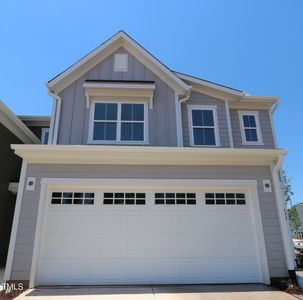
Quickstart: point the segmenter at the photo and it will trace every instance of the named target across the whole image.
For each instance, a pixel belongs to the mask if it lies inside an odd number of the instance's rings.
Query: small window
[[[114,59],[114,71],[117,72],[127,72],[128,70],[128,54],[115,54]]]
[[[118,192],[120,193],[104,193],[103,196],[103,204],[106,205],[145,205],[146,198],[146,194],[144,193],[122,193]]]
[[[189,112],[190,136],[192,146],[219,146],[218,122],[217,121],[216,106],[207,106],[202,105],[198,106],[188,106]]]
[[[49,134],[49,128],[42,128],[41,139],[41,143],[44,144],[48,144]]]
[[[239,110],[240,125],[241,129],[242,143],[245,144],[262,144],[262,139],[259,121],[258,114],[258,112],[240,111]]]
[[[205,204],[208,205],[245,205],[246,203],[245,194],[243,193],[205,193]]]
[[[155,193],[155,204],[158,205],[196,205],[196,194],[194,193]]]
[[[93,107],[94,107],[92,124],[91,137],[92,142],[109,143],[139,143],[146,142],[146,128],[147,124],[146,117],[146,111],[147,103],[110,103],[96,102]]]
[[[73,205],[93,205],[94,203],[95,194],[91,192],[85,192],[87,193],[79,192],[52,192],[51,203],[52,204]]]

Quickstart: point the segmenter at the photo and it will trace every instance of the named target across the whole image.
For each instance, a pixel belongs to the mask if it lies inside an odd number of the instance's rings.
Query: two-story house
[[[121,31],[47,83],[48,90],[53,99],[53,109],[48,145],[12,145],[13,149],[23,160],[19,189],[5,276],[6,280],[30,280],[30,286],[45,285],[153,284],[235,283],[259,282],[269,284],[271,279],[289,276],[294,270],[294,262],[278,174],[286,151],[278,149],[272,119],[278,104],[278,97],[251,96],[241,91],[170,70],[130,37]]]

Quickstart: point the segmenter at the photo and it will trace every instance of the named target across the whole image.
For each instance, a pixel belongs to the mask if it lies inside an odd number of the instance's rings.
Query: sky
[[[34,1],[0,0],[0,98],[18,115],[47,115],[51,113],[51,99],[47,94],[45,82],[72,64],[121,29],[125,31],[161,61],[172,69],[242,90],[253,95],[279,96],[282,101],[274,117],[279,147],[290,151],[285,159],[284,168],[291,180],[294,193],[293,202],[303,202],[303,165],[302,161],[303,141],[303,127],[301,122],[303,114],[303,0],[197,0],[175,1],[165,0],[141,1],[52,0]]]

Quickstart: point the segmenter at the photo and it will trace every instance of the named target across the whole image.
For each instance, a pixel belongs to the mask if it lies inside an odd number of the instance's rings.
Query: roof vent
[[[128,54],[115,54],[114,67],[114,71],[117,72],[127,72],[128,68]]]

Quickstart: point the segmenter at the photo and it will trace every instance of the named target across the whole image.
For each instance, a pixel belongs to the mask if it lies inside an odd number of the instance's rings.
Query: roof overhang
[[[73,65],[52,79],[47,84],[48,90],[53,93],[58,93],[87,72],[92,68],[121,47],[122,47],[133,55],[142,63],[172,88],[180,95],[185,95],[189,89],[188,85],[183,81],[168,68],[152,55],[145,49],[123,31],[120,31]]]
[[[263,149],[208,148],[189,148],[167,147],[122,146],[103,146],[69,145],[12,145],[12,149],[14,149],[16,154],[23,158],[25,162],[37,164],[92,164],[115,165],[221,165],[254,166],[267,166],[271,165],[281,156],[286,154],[287,150]]]
[[[148,101],[151,109],[153,106],[153,101],[154,91],[156,87],[155,84],[149,83],[123,83],[119,82],[115,83],[111,83],[105,82],[106,83],[98,82],[84,82],[83,86],[85,90],[86,106],[89,107],[91,101],[98,100],[114,100],[121,99],[124,101],[129,99],[131,101]]]
[[[10,131],[24,143],[33,144],[33,143],[40,144],[41,142],[33,133],[7,106],[0,100],[0,123],[1,123]]]
[[[267,109],[275,105],[279,105],[279,98],[274,96],[252,96],[242,91],[238,90],[225,86],[211,82],[178,72],[174,72],[180,79],[184,80],[187,84],[191,86],[193,91],[205,94],[209,96],[224,100],[230,101],[230,108],[250,109],[254,109],[258,108],[263,109]]]

